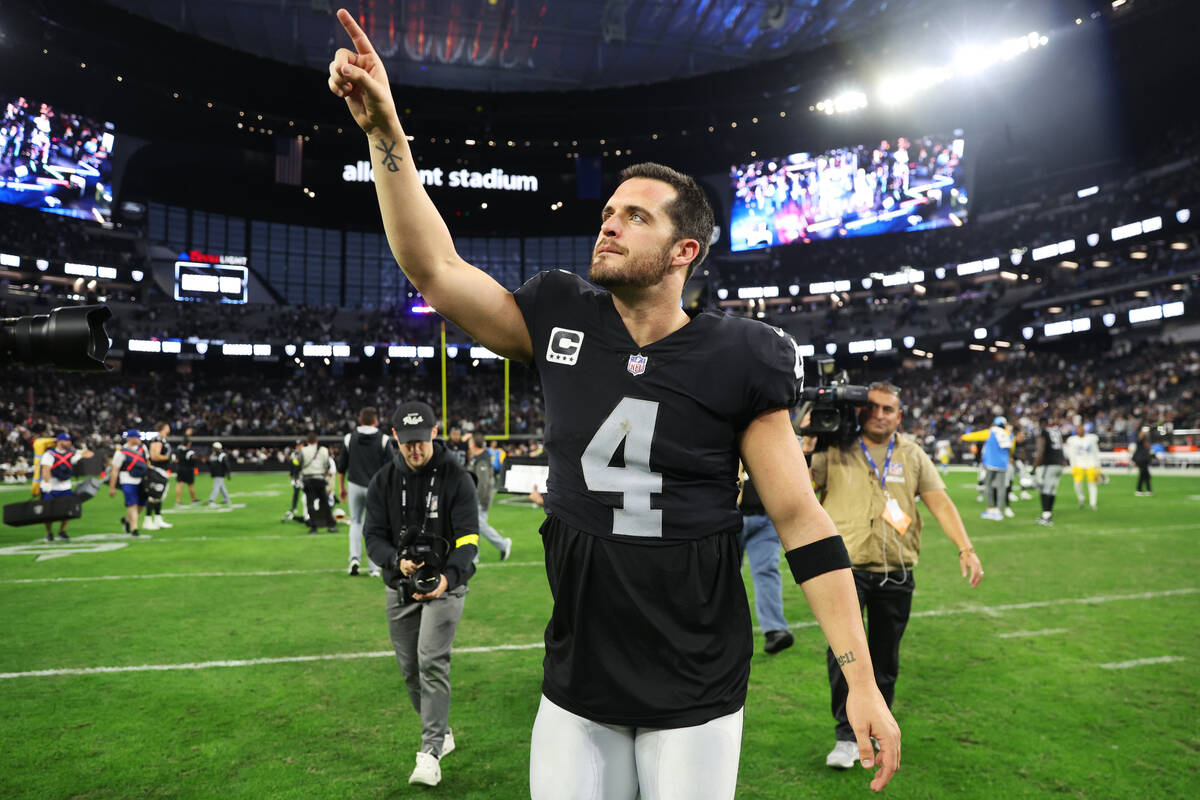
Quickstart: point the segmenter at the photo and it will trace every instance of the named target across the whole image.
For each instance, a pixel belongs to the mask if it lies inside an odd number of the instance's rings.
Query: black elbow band
[[[843,539],[840,535],[834,535],[788,551],[785,556],[797,584],[801,584],[809,579],[830,571],[852,567]]]

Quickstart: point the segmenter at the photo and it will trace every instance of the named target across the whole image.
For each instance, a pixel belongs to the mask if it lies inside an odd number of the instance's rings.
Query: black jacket
[[[419,525],[427,519],[425,531],[438,534],[450,543],[451,548],[443,573],[447,580],[447,591],[466,584],[474,571],[473,561],[478,551],[478,509],[475,485],[468,472],[448,453],[445,445],[439,440],[434,442],[434,451],[429,463],[414,473],[398,454],[372,478],[367,491],[364,535],[369,556],[373,562],[382,566],[384,583],[394,588],[399,575],[393,568],[406,525]],[[436,513],[432,508],[426,519],[425,508],[431,478],[436,474]],[[407,508],[402,508],[402,493],[407,495]]]

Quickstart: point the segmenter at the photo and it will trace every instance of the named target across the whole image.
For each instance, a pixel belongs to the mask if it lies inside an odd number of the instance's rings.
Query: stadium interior
[[[1200,111],[1194,101],[1200,4],[1186,0],[816,2],[681,0],[497,0],[437,3],[355,0],[345,5],[381,47],[421,176],[464,258],[513,291],[541,270],[561,269],[587,276],[601,208],[625,166],[654,160],[698,177],[718,217],[710,255],[685,286],[684,306],[756,318],[789,332],[805,349],[808,385],[817,384],[816,359],[830,357],[853,385],[888,379],[907,386],[904,429],[934,454],[938,441],[950,443],[953,464],[974,466],[978,451],[960,435],[987,427],[997,412],[1030,432],[1041,418],[1095,425],[1106,466],[1125,466],[1138,433],[1147,429],[1165,467],[1200,467]],[[65,305],[104,304],[111,310],[107,371],[76,374],[29,363],[4,365],[0,391],[0,459],[6,483],[28,483],[40,433],[67,430],[94,450],[111,452],[122,431],[167,420],[176,439],[188,429],[202,456],[221,440],[240,471],[283,471],[295,440],[311,430],[336,447],[364,405],[389,411],[408,399],[430,402],[450,424],[481,431],[516,464],[539,458],[545,413],[536,369],[497,357],[428,306],[398,268],[384,236],[363,136],[325,85],[326,63],[344,37],[326,0],[28,1],[0,7],[0,318],[40,315]]]

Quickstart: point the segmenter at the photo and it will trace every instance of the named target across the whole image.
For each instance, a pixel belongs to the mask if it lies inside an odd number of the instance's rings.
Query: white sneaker
[[[173,524],[166,522],[161,515],[156,515],[155,520],[159,528],[165,529],[174,527]]]
[[[448,728],[444,738],[442,747],[441,758],[445,757],[452,752],[453,752],[456,746],[452,731],[452,730]]]
[[[156,523],[152,517],[147,517],[143,522],[141,526],[141,530],[158,530],[160,526]]]
[[[369,576],[373,578],[381,577],[381,570],[377,568],[373,569],[369,572]]]
[[[430,753],[418,752],[416,756],[416,765],[409,779],[409,784],[420,784],[430,786],[437,786],[441,779],[441,772],[438,759]]]
[[[838,740],[833,749],[826,757],[826,766],[837,769],[851,769],[859,759],[859,751],[857,743],[853,741]]]
[[[1014,518],[1015,514],[1011,507],[1005,507],[1003,513],[1006,518]]]

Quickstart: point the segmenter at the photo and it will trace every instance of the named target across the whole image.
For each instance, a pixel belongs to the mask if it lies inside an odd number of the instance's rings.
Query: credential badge
[[[640,375],[644,373],[649,358],[641,354],[630,355],[627,365],[628,372],[633,375]]]

